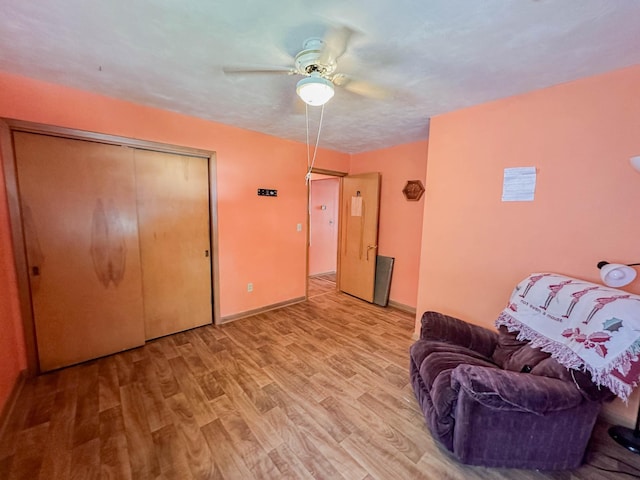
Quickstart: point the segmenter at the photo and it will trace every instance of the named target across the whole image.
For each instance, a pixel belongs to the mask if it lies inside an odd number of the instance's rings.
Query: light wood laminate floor
[[[308,278],[308,298],[313,298],[317,296],[335,292],[336,288],[336,272],[331,273],[326,273],[312,276]]]
[[[540,472],[470,467],[459,464],[438,447],[427,430],[408,381],[408,348],[412,342],[413,316],[397,310],[375,306],[332,291],[296,305],[215,327],[207,326],[149,342],[143,347],[47,374],[26,382],[7,432],[0,440],[0,479],[137,479],[263,479],[440,479],[618,479],[630,476],[603,472],[588,464],[573,472]],[[614,444],[606,434],[604,425],[598,425],[587,459],[598,466],[638,473],[639,458]],[[610,459],[612,455],[629,465]]]

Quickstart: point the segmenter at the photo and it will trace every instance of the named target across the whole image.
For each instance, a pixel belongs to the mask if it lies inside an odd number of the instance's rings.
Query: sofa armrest
[[[438,341],[455,344],[476,351],[489,359],[492,355],[497,343],[498,337],[497,332],[492,331],[484,328],[447,315],[431,311],[427,311],[422,315],[420,338],[427,340]]]
[[[573,408],[585,401],[577,388],[570,382],[562,380],[523,373],[472,365],[460,365],[453,370],[451,377],[451,385],[454,390],[462,392],[475,401],[489,408],[504,411],[526,412],[538,415]]]

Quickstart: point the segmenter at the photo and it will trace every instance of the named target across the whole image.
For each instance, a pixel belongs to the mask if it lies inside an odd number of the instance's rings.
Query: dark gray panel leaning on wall
[[[385,307],[387,306],[389,299],[389,295],[394,261],[394,257],[388,257],[377,255],[376,272],[373,303]]]

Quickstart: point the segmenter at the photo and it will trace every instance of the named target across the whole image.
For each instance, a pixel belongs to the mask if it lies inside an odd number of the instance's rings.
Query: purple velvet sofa
[[[574,469],[582,463],[586,447],[603,401],[613,398],[609,390],[595,386],[588,375],[578,371],[569,371],[546,353],[528,346],[527,342],[519,341],[502,326],[498,333],[440,313],[426,311],[422,318],[420,338],[410,349],[410,375],[413,388],[432,435],[460,461],[467,464],[499,467],[550,470]]]

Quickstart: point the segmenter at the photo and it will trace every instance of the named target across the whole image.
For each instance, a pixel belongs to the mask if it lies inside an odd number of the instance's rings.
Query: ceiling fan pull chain
[[[318,129],[313,156],[310,162],[309,158],[310,154],[309,147],[309,114],[308,105],[306,108],[306,112],[307,138],[307,158],[308,170],[306,176],[306,183],[308,184],[310,180],[311,175],[317,154],[322,126],[323,123],[324,105],[322,105]]]

